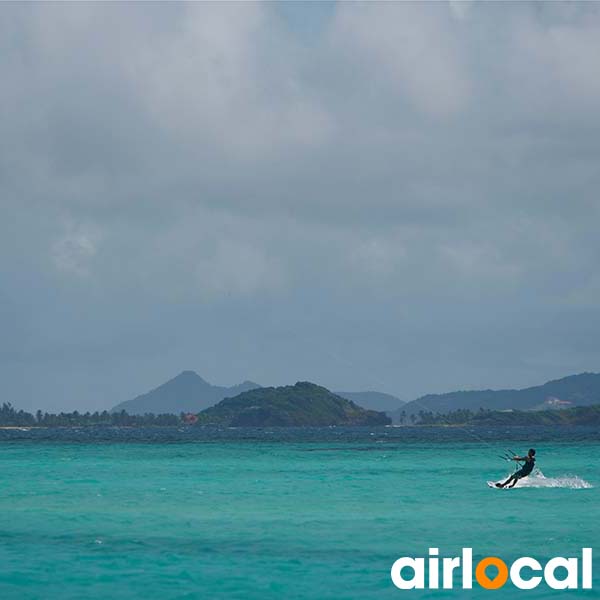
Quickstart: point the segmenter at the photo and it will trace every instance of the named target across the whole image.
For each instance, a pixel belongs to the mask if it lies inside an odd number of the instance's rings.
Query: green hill
[[[325,388],[309,382],[299,382],[292,386],[260,388],[244,392],[232,398],[226,398],[214,406],[202,411],[199,415],[198,424],[215,424],[238,427],[251,426],[261,427],[268,426],[319,426],[344,425],[348,426],[377,425],[386,425],[392,422],[384,413],[364,409],[353,402],[336,395]]]

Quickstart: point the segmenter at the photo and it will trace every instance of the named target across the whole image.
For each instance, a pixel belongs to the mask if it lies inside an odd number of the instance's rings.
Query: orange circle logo
[[[497,557],[488,556],[480,561],[477,566],[475,574],[477,582],[484,588],[492,590],[502,587],[507,581],[509,573],[507,565],[499,558]],[[486,573],[486,568],[489,566],[494,566],[499,570],[494,580],[489,578]]]

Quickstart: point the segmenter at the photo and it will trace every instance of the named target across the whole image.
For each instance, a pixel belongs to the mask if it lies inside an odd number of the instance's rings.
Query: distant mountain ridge
[[[600,403],[600,374],[586,372],[550,381],[541,385],[518,389],[458,391],[440,394],[429,394],[407,403],[392,395],[378,392],[336,392],[332,394],[355,404],[361,408],[388,413],[396,423],[422,411],[430,411],[443,414],[460,409],[478,410],[482,408],[492,410],[537,410],[549,408],[561,409],[573,406],[588,406]],[[197,413],[222,401],[252,390],[261,389],[259,384],[249,381],[230,387],[212,385],[193,371],[187,370],[154,389],[115,406],[111,412],[124,410],[131,415],[151,413],[160,414]]]
[[[385,413],[364,409],[353,402],[331,392],[325,388],[310,382],[297,382],[294,386],[271,387],[259,388],[242,393],[232,398],[226,398],[216,405],[201,412],[198,416],[198,424],[217,425],[232,427],[301,427],[346,426],[373,426],[390,424],[391,420]]]
[[[545,407],[560,400],[564,406],[589,406],[600,403],[600,374],[586,372],[550,381],[542,385],[519,389],[460,391],[441,394],[429,394],[409,402],[393,413],[392,417],[395,422],[399,422],[402,412],[406,415],[417,414],[421,411],[429,411],[441,413],[446,413],[460,409],[479,410],[479,408],[494,410],[503,410],[510,409],[531,410]]]
[[[196,413],[217,403],[226,397],[236,396],[240,393],[262,387],[258,384],[248,380],[232,387],[214,386],[207,382],[194,371],[186,370],[153,390],[121,403],[114,407],[111,412],[117,412],[123,410],[132,415],[150,413],[159,414],[168,413],[177,414],[183,412]]]

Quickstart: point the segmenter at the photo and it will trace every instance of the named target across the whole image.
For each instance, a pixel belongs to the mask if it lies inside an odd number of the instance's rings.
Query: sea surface
[[[568,595],[542,585],[525,593],[508,584],[499,591],[462,591],[459,577],[454,590],[401,591],[393,586],[389,569],[399,556],[427,556],[429,547],[438,547],[441,557],[459,555],[463,547],[473,547],[474,560],[491,554],[509,562],[522,555],[532,556],[543,562],[554,556],[579,556],[582,547],[594,547],[594,590],[573,592],[576,596],[597,597],[600,589],[600,514],[600,432],[586,428],[546,428],[478,429],[406,427],[402,428],[312,429],[107,428],[0,430],[0,599],[122,599],[229,598],[252,599],[487,598],[523,594],[530,598],[559,598]],[[530,446],[536,447],[539,470],[526,484],[511,490],[492,490],[485,484],[510,474],[511,466],[500,458],[507,451],[525,453]]]

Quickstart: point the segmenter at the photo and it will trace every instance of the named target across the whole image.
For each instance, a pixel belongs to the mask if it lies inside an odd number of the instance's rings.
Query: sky
[[[230,385],[249,379],[268,386],[311,380],[334,390],[388,392],[408,401],[422,394],[462,389],[524,387],[576,372],[600,370],[600,238],[598,231],[600,212],[600,5],[596,3],[482,3],[438,3],[2,4],[0,13],[0,399],[27,410],[103,410],[160,384],[185,369],[193,369],[213,384]]]

